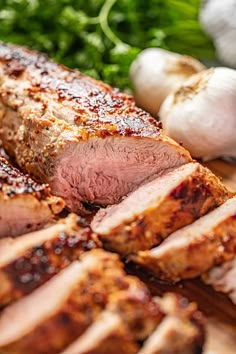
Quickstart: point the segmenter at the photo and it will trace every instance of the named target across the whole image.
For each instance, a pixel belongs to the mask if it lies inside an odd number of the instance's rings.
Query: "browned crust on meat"
[[[82,351],[78,350],[75,354],[111,354],[109,353],[116,354],[136,354],[138,351],[138,345],[132,339],[132,337],[130,338],[128,330],[126,327],[119,327],[118,329],[106,337],[105,340],[99,343],[99,346],[97,346],[93,349],[85,350],[87,351]],[[65,354],[67,353],[66,351]],[[65,353],[60,353],[63,354]]]
[[[159,123],[147,113],[135,106],[133,98],[101,82],[88,77],[75,70],[70,70],[49,60],[45,55],[16,46],[0,43],[0,70],[2,70],[2,81],[6,83],[0,87],[0,98],[3,104],[2,113],[0,115],[2,128],[0,135],[7,151],[17,157],[17,162],[28,172],[39,178],[52,176],[55,168],[55,158],[61,155],[68,144],[86,141],[92,137],[104,138],[108,136],[121,136],[145,137],[168,142],[178,149],[180,156],[188,161],[192,161],[189,153],[171,139],[162,134]],[[6,116],[9,111],[17,116],[15,123],[9,121]],[[66,109],[66,118],[59,112],[61,108]],[[42,144],[37,140],[38,135],[44,136]],[[22,125],[23,129],[18,129]]]
[[[6,159],[0,156],[0,190],[5,196],[9,198],[18,195],[28,194],[33,195],[40,200],[45,199],[50,196],[50,189],[48,185],[44,184],[39,184],[33,181],[29,176],[22,173],[16,168],[9,163]]]
[[[202,319],[195,305],[189,303],[181,297],[170,294],[162,299],[152,299],[149,292],[144,284],[134,277],[126,276],[122,266],[117,256],[100,250],[94,250],[81,257],[83,261],[87,261],[88,266],[82,276],[71,290],[69,297],[63,302],[57,312],[52,313],[50,318],[44,319],[29,332],[13,342],[1,346],[1,354],[31,354],[34,347],[34,354],[54,354],[58,353],[84,333],[99,317],[105,311],[120,317],[121,321],[124,325],[115,333],[107,336],[95,350],[86,352],[87,354],[98,353],[105,354],[107,349],[113,344],[118,342],[118,338],[125,341],[120,343],[120,353],[136,353],[138,348],[134,340],[144,339],[153,332],[158,325],[162,326],[165,319],[172,316],[177,318],[183,330],[188,327],[192,327],[192,348],[201,350],[204,334]],[[190,334],[180,330],[176,332],[177,337],[183,336],[184,341]],[[142,322],[141,326],[132,325],[138,320]],[[152,325],[146,323],[152,319]],[[116,354],[115,347],[111,352]],[[89,256],[93,259],[92,265]],[[149,329],[143,332],[144,327]],[[97,258],[97,264],[93,261]]]
[[[205,319],[202,313],[198,310],[198,306],[195,302],[191,302],[186,298],[178,294],[174,293],[165,293],[162,299],[155,298],[162,312],[167,316],[174,316],[185,319],[191,322],[191,324],[195,326],[198,330],[198,336],[196,337],[198,344],[199,348],[203,346],[204,341],[205,337]]]
[[[15,236],[39,229],[52,220],[55,214],[57,214],[61,212],[65,205],[63,199],[51,195],[49,186],[46,184],[39,184],[32,180],[29,176],[22,173],[2,156],[0,156],[0,207],[1,211],[0,220],[0,237]]]
[[[47,281],[64,268],[74,261],[80,259],[81,255],[87,251],[101,246],[96,236],[91,230],[89,226],[79,217],[75,215],[71,215],[64,220],[58,223],[64,223],[63,227],[60,232],[51,231],[56,234],[53,238],[29,248],[14,259],[0,268],[0,307],[18,299],[29,293]],[[2,247],[4,252],[8,253],[7,244],[5,247],[3,243],[10,242],[8,240],[0,242],[0,252]],[[24,237],[21,237],[22,242],[24,242]]]
[[[165,294],[163,298],[157,300],[165,315],[164,319],[150,337],[147,339],[139,353],[142,354],[158,354],[162,353],[171,354],[185,354],[202,353],[203,346],[205,338],[204,321],[202,314],[198,311],[195,303],[189,303],[187,299],[175,294]]]
[[[29,333],[18,340],[14,343],[10,343],[7,347],[1,348],[1,352],[12,354],[32,354],[32,348],[34,348],[34,354],[40,354],[45,353],[56,354],[83,333],[92,322],[93,322],[104,307],[107,300],[107,295],[106,290],[102,287],[102,283],[98,281],[98,277],[95,270],[95,274],[90,274],[90,279],[87,277],[80,281],[76,288],[72,292],[66,302],[62,304],[60,310],[49,319],[41,323]]]
[[[88,132],[100,136],[105,136],[119,132],[122,135],[127,135],[148,136],[159,132],[159,123],[147,113],[136,107],[132,97],[122,93],[101,82],[86,76],[76,70],[70,70],[49,60],[47,56],[24,48],[0,43],[0,60],[3,66],[4,72],[7,76],[12,77],[17,80],[24,79],[31,80],[31,86],[28,90],[32,99],[43,102],[44,94],[55,93],[54,97],[57,101],[62,102],[66,100],[71,102],[76,114],[74,118],[74,123],[79,126],[86,128],[86,136]],[[99,123],[100,129],[94,128],[95,122]],[[110,123],[114,127],[110,130]],[[109,126],[109,129],[105,126]]]
[[[110,353],[115,354],[136,354],[138,351],[138,344],[133,341],[132,340],[126,331],[126,328],[119,327],[117,331],[109,335],[104,342],[101,343],[100,346],[95,348],[94,350],[92,349],[85,352],[85,351],[82,352],[78,351],[78,354],[82,353],[83,354],[106,354]]]
[[[94,250],[83,256],[82,259],[89,257],[97,258],[97,263],[96,267],[89,269],[83,274],[83,278],[75,285],[68,299],[61,306],[57,313],[52,314],[50,318],[41,322],[36,328],[32,328],[31,332],[16,341],[1,347],[1,353],[16,354],[32,354],[32,348],[34,348],[34,354],[40,354],[45,353],[56,354],[83,333],[86,329],[108,305],[113,312],[117,311],[128,325],[130,331],[137,335],[134,328],[131,324],[131,320],[127,321],[128,315],[125,316],[126,307],[119,306],[119,301],[115,299],[126,292],[132,291],[133,283],[137,283],[139,300],[138,307],[134,304],[133,308],[134,314],[143,304],[142,317],[143,322],[152,319],[152,327],[149,323],[149,331],[145,333],[148,335],[154,329],[162,316],[159,306],[153,301],[150,294],[145,285],[138,280],[132,277],[126,276],[122,265],[116,255],[109,254],[101,250]],[[151,304],[149,311],[145,311],[147,302]],[[142,328],[146,325],[142,323]],[[133,314],[134,318],[138,316]]]
[[[126,94],[122,93],[106,84],[91,78],[83,74],[76,70],[71,70],[63,66],[50,61],[48,57],[44,54],[31,51],[25,48],[2,43],[0,41],[0,61],[2,63],[4,74],[17,80],[24,79],[31,80],[31,86],[28,90],[32,99],[43,102],[44,92],[55,94],[54,98],[61,102],[70,100],[76,113],[74,120],[75,125],[86,127],[86,131],[101,136],[105,136],[119,132],[122,135],[127,135],[148,136],[159,132],[160,123],[156,121],[149,114],[135,106],[134,99]],[[94,128],[95,122],[100,124],[100,129]],[[107,129],[106,125],[110,127],[110,123],[114,129]]]
[[[229,192],[219,179],[206,168],[197,163],[197,169],[176,188],[171,191],[170,194],[155,206],[145,209],[141,215],[134,214],[132,219],[124,222],[123,219],[119,226],[110,230],[109,234],[101,234],[100,236],[105,248],[109,250],[115,251],[125,256],[142,250],[146,250],[158,244],[169,235],[173,232],[191,223],[211,210],[220,205],[229,198]]]
[[[187,299],[179,295],[168,293],[162,298],[155,298],[155,301],[161,309],[163,313],[163,318],[141,347],[140,354],[158,354],[162,353],[173,354],[186,354],[201,353],[204,341],[205,334],[204,325],[204,320],[195,303],[189,303]],[[134,343],[132,333],[118,314],[114,314],[106,309],[92,326],[89,327],[88,330],[61,354],[105,354],[112,353],[116,354],[125,353],[136,353],[138,348]],[[148,342],[155,344],[150,346]]]
[[[129,329],[118,315],[111,313],[108,311],[104,311],[98,319],[93,325],[89,327],[87,331],[62,353],[60,354],[106,354],[110,353],[115,354],[133,354],[137,353],[139,345],[135,342]]]
[[[152,251],[141,251],[133,259],[152,271],[155,275],[162,279],[174,281],[176,282],[182,279],[197,277],[215,265],[217,265],[233,258],[236,252],[236,215],[232,215],[225,220],[218,224],[209,233],[204,235],[196,240],[191,240],[187,246],[177,251],[174,249],[157,257],[157,256],[151,254]]]
[[[152,298],[151,294],[147,287],[138,278],[131,276],[127,276],[124,270],[124,265],[119,261],[119,257],[117,255],[104,252],[102,254],[100,250],[93,250],[93,254],[97,253],[97,254],[101,253],[100,260],[98,266],[102,267],[103,279],[103,286],[109,296],[109,300],[106,307],[109,311],[119,314],[131,332],[134,338],[140,341],[150,334],[157,324],[161,321],[163,314],[157,304]],[[85,254],[82,258],[87,256]]]
[[[21,198],[25,196],[29,196],[39,201],[44,208],[48,208],[51,213],[56,214],[63,210],[65,204],[61,198],[57,197],[51,195],[49,186],[46,184],[39,184],[32,180],[29,175],[26,175],[22,173],[15,167],[10,164],[4,157],[0,156],[0,187],[1,199],[5,202],[14,198],[14,199]]]
[[[128,288],[117,293],[114,292],[111,296],[110,301],[111,302],[107,305],[107,309],[120,315],[123,321],[128,327],[131,332],[133,337],[137,340],[142,340],[151,334],[157,324],[161,322],[163,315],[156,303],[152,298],[150,293],[148,289],[144,287],[142,282],[138,281],[137,277],[132,277],[128,276],[127,280],[129,284]]]

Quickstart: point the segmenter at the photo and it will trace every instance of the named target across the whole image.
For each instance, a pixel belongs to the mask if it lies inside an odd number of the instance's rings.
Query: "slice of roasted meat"
[[[128,286],[126,289],[121,290],[118,292],[113,292],[110,296],[110,300],[107,305],[107,309],[112,312],[119,314],[119,315],[132,333],[133,337],[137,340],[142,340],[146,338],[153,331],[154,327],[154,321],[157,325],[163,317],[163,315],[156,303],[152,299],[148,290],[136,277],[130,277],[130,276],[126,278]]]
[[[225,202],[225,203],[193,223],[177,231],[170,236],[159,246],[148,251],[141,251],[136,255],[132,259],[148,268],[160,278],[173,281],[178,281],[185,278],[192,278],[202,274],[215,265],[217,265],[233,258],[236,252],[236,197],[234,197]]]
[[[138,346],[131,334],[128,328],[122,320],[120,316],[111,312],[104,311],[101,315],[96,322],[89,327],[86,332],[67,348],[62,354],[136,354],[138,351]]]
[[[83,253],[96,247],[101,246],[97,238],[83,220],[74,214],[70,214],[67,218],[59,220],[58,223],[46,229],[28,234],[14,239],[10,238],[5,238],[0,241],[0,307],[9,303],[29,293],[41,285],[73,261],[79,259]]]
[[[189,354],[202,353],[202,349],[203,347],[205,334],[203,329],[204,323],[202,316],[197,310],[196,305],[192,303],[190,304],[182,297],[172,294],[168,294],[158,301],[163,311],[166,315],[161,323],[149,338],[145,342],[142,348],[137,354]]]
[[[236,306],[236,255],[232,260],[225,262],[222,264],[218,266],[213,267],[210,271],[202,275],[202,278],[205,283],[211,285],[217,291],[227,294],[227,295]]]
[[[0,316],[0,352],[6,354],[32,354],[32,347],[35,354],[57,354],[79,336],[95,321],[98,316],[108,305],[112,312],[119,313],[120,317],[126,322],[128,327],[133,333],[134,338],[143,339],[150,334],[155,327],[161,320],[163,316],[157,304],[152,298],[146,286],[137,279],[133,277],[126,276],[122,264],[116,255],[108,253],[102,250],[92,250],[82,256],[82,260],[74,262],[46,283],[29,295],[4,309]],[[132,291],[136,287],[136,296],[133,307],[133,317],[126,320],[126,306],[118,306],[115,296],[120,298],[122,294]],[[140,323],[136,323],[140,315],[141,310],[142,316]]]
[[[44,55],[16,46],[0,43],[0,100],[1,104],[0,113],[0,137],[7,152],[15,157],[19,165],[41,181],[49,183],[53,193],[64,198],[68,207],[75,211],[81,210],[83,203],[94,203],[100,205],[107,205],[117,203],[130,192],[146,181],[152,179],[161,171],[185,164],[191,160],[189,153],[182,147],[162,133],[159,123],[147,113],[136,107],[133,98],[116,90],[105,84],[88,77],[77,71],[68,69],[51,61]]]
[[[195,304],[189,302],[183,297],[173,294],[167,294],[162,298],[155,298],[163,313],[163,318],[151,335],[144,343],[141,348],[134,340],[132,333],[122,320],[118,313],[115,314],[106,310],[102,313],[96,321],[89,327],[85,333],[69,346],[62,354],[131,354],[135,353],[146,354],[192,354],[201,353],[204,341],[204,321]]]
[[[189,224],[215,207],[221,204],[229,197],[229,193],[217,177],[198,163],[189,163],[165,174],[159,177],[145,185],[138,188],[119,204],[104,209],[100,209],[93,219],[91,226],[95,232],[99,234],[103,242],[104,247],[109,250],[116,251],[123,255],[127,255],[142,250],[146,250],[158,244],[171,233],[180,228]]]
[[[28,176],[23,174],[16,168],[11,165],[4,157],[0,156],[0,237],[9,236],[15,236],[41,228],[44,225],[48,222],[65,207],[62,199],[51,195],[49,186],[36,183]]]

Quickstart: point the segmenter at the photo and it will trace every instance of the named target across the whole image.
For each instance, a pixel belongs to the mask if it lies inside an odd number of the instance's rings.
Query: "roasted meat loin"
[[[59,220],[55,225],[42,230],[27,234],[17,238],[5,238],[0,241],[0,307],[1,307],[31,292],[48,280],[73,261],[79,259],[83,253],[92,249],[101,246],[96,236],[85,222],[81,218],[74,214],[70,214],[67,218]]]
[[[27,175],[22,174],[19,170],[11,165],[4,157],[0,156],[0,237],[9,236],[15,236],[41,228],[47,223],[51,221],[55,215],[62,211],[64,207],[64,201],[60,198],[51,195],[49,186],[44,184],[39,184],[35,182]]]
[[[204,340],[204,331],[202,319],[194,304],[189,304],[185,299],[173,294],[166,295],[163,299],[159,298],[153,298],[145,285],[136,278],[128,275],[124,272],[122,264],[116,255],[97,249],[84,254],[79,261],[75,261],[46,283],[28,295],[5,308],[0,315],[0,353],[5,354],[31,354],[34,347],[34,354],[56,354],[64,351],[64,354],[94,353],[99,354],[110,354],[113,346],[113,350],[120,350],[119,353],[137,353],[140,349],[140,343],[147,340],[143,347],[146,353],[150,342],[155,338],[156,353],[165,353],[168,335],[175,339],[176,343],[168,342],[168,350],[173,346],[172,354],[179,354],[181,341],[183,349],[186,345],[189,354],[201,353]]]
[[[126,324],[134,339],[139,340],[147,337],[161,320],[163,315],[146,286],[135,277],[127,276],[123,269],[123,265],[115,254],[111,254],[101,250],[93,250],[81,256],[81,261],[76,261],[63,270],[53,278],[29,295],[21,299],[4,309],[0,316],[0,353],[31,354],[34,347],[34,354],[48,353],[52,354],[58,353],[85,331],[106,308],[113,313],[117,313]]]
[[[132,259],[149,269],[160,278],[173,281],[178,281],[182,279],[195,277],[202,274],[214,266],[222,263],[233,258],[236,253],[236,196],[226,201],[225,203],[193,223],[175,232],[171,235],[160,245],[150,250],[137,252],[137,255],[132,256]]]
[[[173,170],[138,188],[119,204],[98,211],[93,220],[91,226],[96,233],[99,234],[105,248],[109,250],[115,251],[125,256],[141,250],[146,250],[158,244],[171,233],[180,228],[189,224],[212,209],[226,201],[229,196],[229,193],[226,188],[214,174],[208,169],[202,166],[198,162],[193,162],[182,166]]]
[[[132,98],[105,84],[88,77],[75,70],[70,70],[49,60],[46,56],[21,47],[0,43],[0,138],[7,153],[15,159],[18,165],[37,180],[49,184],[53,194],[64,198],[68,209],[86,213],[86,206],[95,205],[107,206],[119,202],[129,195],[121,204],[105,210],[115,221],[115,225],[110,221],[104,226],[108,233],[101,231],[101,211],[93,223],[93,229],[98,232],[105,247],[125,255],[152,247],[177,229],[191,222],[226,200],[229,194],[217,178],[197,163],[193,163],[189,153],[181,146],[163,134],[159,123],[147,113],[136,107]],[[204,339],[202,320],[196,308],[174,295],[169,295],[163,299],[154,299],[146,286],[139,279],[126,274],[118,256],[101,249],[96,234],[74,214],[43,230],[27,234],[15,239],[6,237],[0,243],[0,306],[5,306],[0,313],[0,354],[37,354],[93,354],[118,353],[193,354],[201,352]],[[53,208],[49,220],[56,212],[48,200],[58,201],[60,211],[64,205],[60,198],[51,197],[48,186],[40,186],[30,180],[32,193],[20,192],[13,195],[33,197]],[[137,215],[127,214],[125,219],[119,208],[129,209],[138,197],[139,202]],[[41,210],[37,210],[37,217],[27,215],[37,228],[45,224],[45,220],[40,221]],[[21,224],[18,234],[33,230],[31,224],[27,223],[25,231]],[[162,216],[162,223],[155,222],[157,215]],[[35,205],[24,198],[24,205]],[[2,236],[16,236],[10,232]]]
[[[0,137],[7,152],[15,157],[17,163],[29,173],[41,181],[49,183],[53,193],[64,198],[68,207],[72,210],[77,211],[83,209],[83,203],[94,203],[100,205],[107,205],[117,203],[125,196],[144,182],[152,179],[161,171],[179,166],[191,161],[191,157],[185,149],[163,134],[158,122],[147,113],[136,107],[133,98],[116,90],[105,84],[88,77],[75,70],[70,70],[49,60],[46,56],[21,47],[0,43]]]
[[[204,340],[203,320],[200,313],[198,312],[195,304],[189,304],[186,300],[179,296],[172,294],[167,294],[162,298],[155,298],[156,302],[163,313],[163,318],[151,335],[142,345],[135,343],[132,337],[132,332],[129,332],[125,324],[118,315],[105,310],[92,325],[86,330],[84,334],[69,346],[62,354],[131,354],[135,353],[142,354],[188,354],[201,353]]]

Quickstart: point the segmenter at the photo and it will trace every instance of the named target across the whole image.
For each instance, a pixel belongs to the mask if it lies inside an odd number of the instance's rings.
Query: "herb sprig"
[[[178,0],[55,0],[0,0],[0,39],[7,42],[22,44],[47,53],[56,60],[72,67],[77,67],[82,71],[92,76],[103,80],[124,90],[129,87],[128,71],[131,63],[140,51],[147,47],[159,47],[182,53],[188,54],[201,59],[210,59],[214,57],[214,51],[212,43],[203,33],[198,22],[199,0],[192,0],[186,1]]]

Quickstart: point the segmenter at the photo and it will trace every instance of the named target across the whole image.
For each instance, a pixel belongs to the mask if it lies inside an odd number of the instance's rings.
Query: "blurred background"
[[[211,0],[207,1],[193,0],[184,1],[178,0],[61,0],[0,0],[0,39],[4,41],[21,44],[46,52],[56,60],[72,68],[77,67],[83,72],[107,82],[122,89],[129,88],[128,72],[131,63],[140,51],[148,47],[158,47],[185,54],[190,55],[203,61],[212,63],[216,58],[216,52],[212,41],[206,33],[210,34],[213,39],[215,30],[211,31],[207,25],[213,18],[219,21],[216,15],[208,11],[205,22],[199,20],[200,9],[204,7],[219,6],[223,9],[227,8],[227,2],[236,7],[235,0]],[[231,9],[227,12],[232,13]]]

